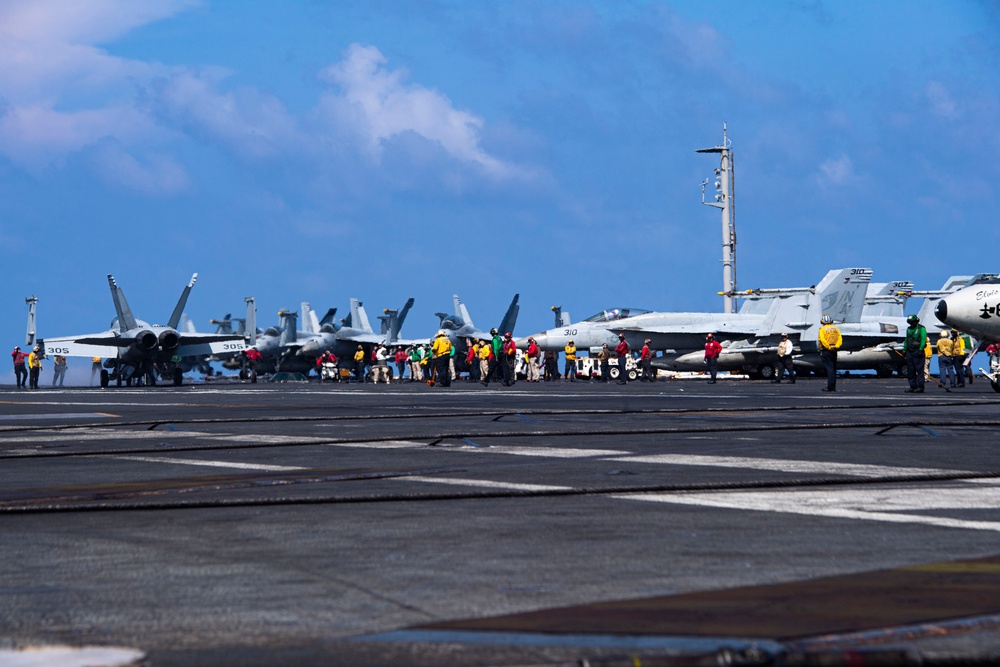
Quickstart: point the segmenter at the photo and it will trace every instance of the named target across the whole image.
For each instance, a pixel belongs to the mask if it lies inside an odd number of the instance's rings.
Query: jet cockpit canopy
[[[618,321],[626,318],[649,313],[653,311],[645,309],[631,308],[614,308],[612,309],[604,310],[584,320],[586,322],[596,323]]]
[[[280,331],[277,327],[271,326],[266,329],[263,335],[271,337],[277,337],[281,335]]]

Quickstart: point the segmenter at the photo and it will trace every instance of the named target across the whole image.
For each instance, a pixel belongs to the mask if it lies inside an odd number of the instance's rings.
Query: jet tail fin
[[[281,310],[278,314],[283,329],[280,341],[281,345],[286,345],[297,342],[297,321],[298,317],[296,311]]]
[[[561,306],[552,306],[551,308],[554,313],[555,321],[555,328],[565,327],[570,325],[571,321],[569,312],[563,312]]]
[[[519,294],[515,294],[498,328],[501,333],[513,333],[516,323],[517,316],[519,311],[519,307],[518,303],[519,299]]]
[[[386,336],[386,342],[389,344],[397,343],[402,325],[409,310],[414,303],[414,299],[410,297],[402,309],[398,311],[389,309],[384,310],[385,315],[378,318],[382,323],[382,329],[381,333]]]
[[[350,300],[351,308],[351,318],[353,327],[368,332],[374,333],[371,326],[362,302],[353,298]]]
[[[401,329],[408,313],[414,303],[414,298],[410,297],[406,302],[401,310],[399,311],[397,325],[397,334]]]
[[[466,325],[473,327],[475,326],[472,321],[468,311],[464,303],[460,299],[458,295],[453,295],[454,310],[454,314],[462,318]]]
[[[319,325],[322,326],[328,324],[333,324],[335,315],[337,311],[337,308],[329,308],[323,318],[319,320]]]
[[[26,304],[28,305],[27,326],[25,343],[27,348],[32,348],[36,342],[36,308],[38,300],[36,296],[25,297]]]
[[[124,294],[117,285],[113,275],[109,274],[107,276],[116,312],[119,330],[124,331],[139,328],[136,320],[127,302]]]
[[[301,327],[304,332],[314,334],[319,332],[320,325],[316,313],[308,302],[301,302],[300,304],[303,322]]]
[[[180,324],[181,317],[189,295],[196,281],[198,273],[194,273],[188,283],[183,290],[181,296],[170,317],[167,324],[168,327],[176,330]]]
[[[257,332],[256,325],[256,314],[255,297],[251,296],[243,298],[247,305],[245,323],[245,327],[249,337],[248,341],[250,346],[256,346],[256,336]]]

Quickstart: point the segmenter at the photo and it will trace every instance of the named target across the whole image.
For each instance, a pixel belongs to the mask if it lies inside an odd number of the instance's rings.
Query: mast
[[[723,124],[723,144],[711,148],[697,149],[697,153],[720,153],[720,167],[714,170],[715,179],[714,184],[716,192],[713,201],[705,201],[705,191],[709,178],[702,182],[702,204],[721,209],[722,239],[723,291],[725,313],[734,313],[737,305],[734,296],[736,292],[736,244],[734,192],[735,188],[733,162],[730,149],[731,143],[728,139],[726,123]]]

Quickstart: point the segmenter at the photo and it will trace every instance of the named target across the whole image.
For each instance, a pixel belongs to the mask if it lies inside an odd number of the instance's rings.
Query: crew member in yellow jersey
[[[949,330],[945,329],[940,332],[940,336],[937,342],[936,347],[939,369],[939,380],[941,385],[950,385],[950,387],[955,388],[957,384],[955,370],[953,363],[954,359],[953,354],[954,343],[951,339]]]
[[[450,362],[452,351],[452,345],[450,340],[444,331],[440,330],[434,339],[432,346],[432,350],[437,372],[437,382],[438,386],[446,387],[450,386],[451,379],[450,370]]]
[[[827,314],[822,317],[822,325],[819,330],[818,343],[821,359],[827,374],[827,387],[823,391],[836,392],[837,368],[837,353],[842,344],[841,332],[833,323],[832,317]]]
[[[565,380],[576,382],[576,355],[577,349],[573,340],[569,340],[567,344],[564,348],[565,358]]]

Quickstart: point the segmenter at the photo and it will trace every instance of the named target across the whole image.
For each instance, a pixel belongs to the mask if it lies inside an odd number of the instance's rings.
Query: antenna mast
[[[697,149],[697,153],[720,153],[720,167],[714,170],[714,184],[716,192],[713,201],[705,201],[705,191],[709,178],[702,182],[702,204],[721,209],[722,231],[722,253],[724,313],[735,313],[737,304],[734,296],[736,292],[736,242],[734,192],[735,186],[732,155],[730,149],[731,143],[728,139],[726,123],[723,124],[723,144],[711,148]]]

